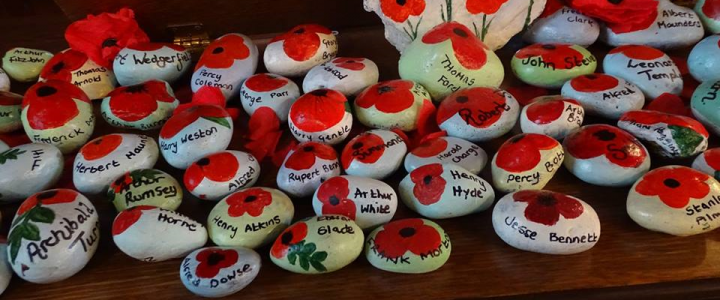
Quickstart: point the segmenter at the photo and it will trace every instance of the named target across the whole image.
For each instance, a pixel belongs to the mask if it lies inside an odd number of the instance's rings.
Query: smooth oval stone
[[[159,143],[162,156],[172,166],[178,169],[185,169],[193,162],[209,154],[225,150],[229,146],[233,131],[233,121],[227,111],[221,107],[213,105],[197,105],[174,114],[163,126],[159,135]]]
[[[716,80],[720,80],[720,35],[712,35],[704,39],[694,46],[687,59],[687,63],[690,74],[697,80],[701,82]]]
[[[316,66],[311,69],[304,78],[303,83],[303,91],[308,92],[317,89],[322,89],[326,88],[338,91],[349,97],[354,96],[369,86],[378,82],[379,72],[376,64],[371,60],[364,58],[339,57],[332,60]]]
[[[414,218],[393,221],[382,226],[371,232],[365,242],[365,256],[372,266],[390,272],[415,274],[432,272],[443,266],[450,257],[452,247],[449,236],[438,224],[426,219]]]
[[[507,193],[522,190],[540,190],[549,182],[563,163],[564,153],[562,146],[554,139],[546,135],[531,133],[525,133],[514,136],[503,143],[494,156],[491,165],[493,185],[497,190]]]
[[[548,44],[560,43],[569,44],[574,44],[586,47],[594,43],[598,38],[600,31],[600,26],[598,22],[592,18],[584,15],[578,11],[567,6],[559,0],[548,0],[542,13],[529,27],[523,36],[524,41],[533,44],[537,43]]]
[[[286,122],[288,117],[289,111],[292,104],[300,95],[300,90],[296,83],[289,79],[278,75],[267,73],[262,73],[251,76],[244,81],[240,89],[240,99],[244,110],[252,117],[255,111],[262,107],[266,107],[273,110],[281,122]]]
[[[566,155],[563,163],[568,170],[582,180],[593,185],[618,187],[630,185],[649,170],[651,161],[646,148],[634,137],[628,133],[616,127],[602,124],[584,126],[566,136],[563,142],[563,148]]]
[[[179,101],[175,96],[172,89],[168,83],[160,80],[151,80],[146,82],[135,85],[121,87],[114,90],[107,97],[103,99],[101,106],[101,114],[105,121],[114,127],[131,129],[150,130],[159,128],[172,116],[173,112],[179,105]]]
[[[3,238],[3,242],[0,245],[0,296],[6,290],[13,276],[13,272],[7,256],[7,243]]]
[[[511,61],[512,72],[522,81],[528,84],[539,87],[556,89],[561,87],[565,82],[579,76],[593,73],[597,66],[597,59],[586,49],[579,45],[563,44],[533,44],[517,51]]]
[[[44,65],[52,58],[53,54],[47,51],[27,48],[16,47],[7,51],[3,57],[2,62],[2,67],[7,74],[15,80],[22,82],[28,82],[35,81],[38,77]]]
[[[81,52],[70,49],[66,49],[52,57],[44,66],[39,76],[39,81],[54,80],[58,80],[71,83],[83,90],[90,99],[100,99],[104,97],[114,89],[117,83],[113,70],[101,66],[90,59],[86,55]]]
[[[234,33],[230,33],[222,36],[212,42],[206,47],[195,68],[191,78],[191,88],[193,92],[197,92],[201,88],[205,86],[219,88],[222,92],[226,100],[239,94],[240,86],[243,81],[255,73],[257,66],[259,53],[257,47],[250,38],[242,34]]]
[[[704,26],[705,30],[713,34],[720,33],[720,15],[717,10],[718,2],[711,0],[698,0],[695,4],[694,9]]]
[[[705,81],[697,87],[692,96],[690,105],[693,116],[705,126],[716,134],[720,136],[720,102],[718,98],[718,92],[720,89],[720,80]]]
[[[373,128],[390,130],[395,128],[405,131],[411,131],[418,128],[418,123],[425,114],[427,110],[434,109],[429,93],[420,85],[408,80],[391,80],[381,82],[373,85],[364,90],[355,98],[354,105],[354,111],[357,118],[364,125]]]
[[[181,204],[183,197],[183,191],[178,181],[168,174],[160,170],[154,169],[137,169],[124,174],[111,183],[107,191],[108,200],[111,201],[119,213],[127,208],[146,205],[157,207],[168,210],[176,210]]]
[[[437,111],[436,120],[441,130],[445,130],[449,136],[461,138],[473,142],[487,141],[501,136],[509,132],[516,125],[520,112],[520,108],[516,99],[509,93],[503,90],[491,88],[472,88],[461,90],[447,97],[439,106]]]
[[[210,237],[215,244],[222,246],[239,246],[251,248],[260,247],[271,242],[286,228],[291,224],[294,213],[294,207],[289,197],[277,189],[256,187],[238,191],[224,198],[215,205],[208,217],[208,230]]]
[[[5,71],[0,68],[0,91],[2,91],[6,92],[10,91],[11,83],[9,77]]]
[[[180,274],[181,280],[186,288],[195,294],[204,297],[222,297],[231,295],[241,290],[251,283],[259,273],[261,266],[261,258],[256,252],[250,249],[238,247],[237,248],[223,247],[209,247],[196,250],[187,256],[183,261],[180,267]]]
[[[480,147],[468,141],[459,138],[451,137],[438,137],[426,141],[420,144],[407,154],[404,161],[404,165],[407,172],[410,172],[419,167],[430,164],[439,163],[453,163],[462,167],[473,174],[479,174],[486,164],[488,160],[487,153]]]
[[[654,99],[665,93],[679,95],[683,87],[683,82],[680,71],[672,59],[661,51],[647,46],[633,45],[626,45],[612,49],[605,57],[603,61],[603,69],[607,74],[624,79],[638,87],[645,95],[648,99]]]
[[[0,91],[0,133],[9,133],[22,128],[22,122],[21,118],[22,112],[22,105],[23,96],[9,92]]]
[[[641,226],[650,230],[678,236],[686,236],[698,234],[713,230],[720,226],[720,219],[712,217],[720,213],[720,183],[712,177],[699,171],[683,166],[665,166],[653,170],[647,173],[634,184],[629,193],[627,200],[627,211],[631,219]]]
[[[42,192],[32,195],[21,204],[13,220],[8,237],[8,258],[15,273],[21,278],[29,282],[46,284],[60,281],[69,278],[81,270],[93,256],[99,243],[100,236],[98,214],[92,203],[83,195],[68,189],[57,189]]]
[[[132,207],[122,211],[115,217],[112,228],[113,241],[120,250],[127,255],[136,259],[147,262],[157,262],[182,257],[194,250],[204,246],[207,241],[208,234],[204,226],[188,217],[174,211],[147,205],[141,205]]]
[[[22,145],[0,152],[0,203],[12,202],[25,199],[33,194],[52,187],[56,184],[62,174],[64,166],[64,159],[62,154],[57,147],[47,144],[30,143]]]
[[[692,164],[692,168],[714,177],[716,179],[720,178],[720,148],[712,148],[708,149],[701,154],[696,157]]]
[[[563,255],[574,254],[589,250],[598,242],[601,232],[601,225],[597,214],[593,208],[583,201],[572,196],[550,191],[540,190],[524,190],[508,194],[501,198],[495,206],[492,215],[492,224],[497,235],[506,243],[515,248],[536,253]]]
[[[543,96],[533,99],[531,103],[523,107],[520,116],[520,126],[523,133],[537,133],[547,135],[558,140],[562,139],[569,133],[582,125],[584,118],[584,109],[577,100],[557,95],[555,96]]]
[[[139,84],[151,80],[161,80],[169,83],[173,83],[185,73],[186,73],[192,63],[192,59],[191,55],[183,46],[167,43],[156,43],[148,42],[146,43],[140,43],[125,47],[118,53],[113,62],[113,70],[120,85],[126,86]]]
[[[111,134],[96,138],[81,148],[75,158],[73,166],[73,184],[81,193],[96,194],[106,192],[110,184],[127,172],[134,170],[152,168],[158,160],[158,146],[154,139],[148,136],[131,134]]]
[[[399,62],[399,74],[402,79],[409,80],[419,83],[427,89],[435,101],[440,101],[448,95],[463,88],[476,87],[499,87],[504,77],[504,70],[501,62],[497,55],[484,44],[472,31],[462,24],[455,22],[443,22],[429,30],[420,38],[416,39],[402,51]]]
[[[648,145],[649,149],[654,153],[661,156],[671,158],[684,158],[694,156],[707,149],[709,134],[703,125],[699,122],[691,118],[683,116],[648,110],[629,111],[622,115],[618,122],[618,127],[627,131]]]
[[[353,220],[362,229],[372,228],[390,221],[396,212],[398,201],[397,195],[391,186],[379,180],[369,178],[353,176],[337,176],[324,181],[315,192],[311,201],[316,215],[343,215]]]
[[[312,217],[296,222],[285,230],[275,241],[270,250],[270,257],[273,263],[286,270],[297,273],[306,274],[316,274],[334,272],[352,263],[363,251],[364,237],[362,229],[352,220],[346,216],[336,215],[324,215]]]
[[[21,118],[24,130],[32,142],[43,143],[54,145],[59,148],[63,154],[70,154],[86,143],[92,135],[95,124],[95,118],[90,100],[81,89],[70,83],[54,80],[37,83],[30,87],[24,96],[22,107],[23,107]]]
[[[383,179],[391,175],[401,166],[404,157],[407,152],[407,146],[403,138],[399,135],[391,131],[385,130],[369,130],[355,137],[347,143],[342,152],[341,157],[341,161],[343,168],[348,175],[373,178],[374,179]]]
[[[314,141],[326,144],[333,145],[340,143],[347,137],[352,127],[353,116],[349,111],[349,105],[344,95],[336,91],[327,89],[319,89],[303,95],[294,102],[290,108],[288,122],[290,130],[294,137],[301,142]]]
[[[276,181],[278,187],[285,192],[294,197],[299,198],[303,198],[312,195],[322,182],[329,178],[340,175],[341,168],[337,153],[331,146],[315,142],[305,142],[297,145],[288,153],[284,161],[277,174]]]
[[[233,150],[226,150],[208,155],[192,163],[187,169],[184,175],[184,179],[185,187],[196,197],[206,200],[217,201],[230,194],[238,190],[253,186],[257,181],[260,175],[260,165],[256,158],[251,154],[245,152]]]
[[[624,113],[628,111],[642,109],[645,103],[645,97],[642,91],[635,85],[621,78],[605,74],[595,73],[576,77],[564,84],[561,91],[562,96],[577,100],[582,106],[585,112],[590,115],[600,116],[611,119],[617,119]]]
[[[263,56],[264,64],[269,72],[284,76],[293,77],[305,75],[309,70],[315,66],[331,60],[336,56],[338,49],[338,42],[333,32],[329,29],[323,26],[315,24],[303,24],[294,27],[288,31],[280,35],[276,36],[268,43]]]

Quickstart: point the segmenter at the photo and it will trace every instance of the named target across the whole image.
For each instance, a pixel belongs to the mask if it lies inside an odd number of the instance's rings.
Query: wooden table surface
[[[247,299],[310,298],[383,298],[434,299],[496,297],[593,299],[626,298],[711,298],[720,295],[720,234],[715,232],[684,238],[649,231],[635,224],[627,215],[625,205],[628,188],[609,188],[589,185],[576,178],[562,167],[545,189],[569,194],[585,200],[598,212],[602,226],[601,238],[594,248],[587,252],[566,256],[543,255],[518,250],[507,245],[494,233],[491,222],[491,209],[465,217],[436,221],[447,231],[454,246],[449,261],[440,269],[429,274],[411,275],[389,273],[372,267],[362,256],[349,266],[334,273],[321,275],[299,275],[281,269],[269,261],[269,246],[257,249],[263,258],[263,267],[254,282],[232,297]],[[180,259],[156,263],[141,262],[124,255],[113,243],[109,230],[116,212],[110,203],[102,197],[94,197],[93,202],[100,212],[101,242],[96,254],[82,271],[65,281],[47,285],[32,284],[15,277],[2,298],[42,299],[169,298],[187,299],[194,297],[182,284],[179,277]],[[384,40],[381,27],[340,33],[340,56],[364,56],[376,61],[381,71],[381,80],[397,79],[397,51]],[[187,193],[179,211],[204,223],[214,203],[197,199]],[[313,215],[310,199],[295,199],[295,220]],[[247,116],[236,122],[236,132],[229,149],[242,149],[242,137],[246,130]],[[257,186],[275,187],[275,169],[264,164]],[[507,66],[508,57],[520,44],[516,40],[501,51],[501,57],[506,64],[506,86],[515,80]],[[18,204],[1,206],[3,217],[1,232],[5,235]],[[479,144],[491,156],[509,135],[488,143]],[[183,172],[172,168],[160,158],[157,167],[181,180]],[[94,137],[116,131],[99,118]],[[671,163],[689,166],[692,160],[662,161],[653,157],[653,168]],[[395,219],[419,216],[400,204]],[[395,188],[405,175],[404,169],[386,181]],[[481,175],[490,182],[490,167],[486,166]],[[16,85],[12,91],[23,92],[23,87]],[[238,106],[238,98],[231,99],[231,106]],[[590,118],[586,124],[604,121]],[[147,133],[157,139],[158,131]],[[713,135],[711,145],[717,144]],[[594,50],[599,54],[607,49]],[[267,39],[257,39],[262,44]]]

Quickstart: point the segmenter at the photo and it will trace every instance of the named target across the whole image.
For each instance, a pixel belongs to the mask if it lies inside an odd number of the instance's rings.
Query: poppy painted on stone
[[[524,202],[528,203],[523,215],[530,221],[549,226],[555,225],[559,220],[561,216],[566,219],[574,219],[582,215],[584,209],[581,203],[577,200],[566,195],[549,191],[541,191],[523,190],[512,195],[515,202]]]
[[[408,252],[419,256],[426,255],[439,247],[442,242],[442,238],[436,229],[431,226],[425,224],[423,220],[418,218],[412,219],[404,219],[391,222],[384,225],[382,230],[377,233],[374,240],[375,249],[380,256],[390,259],[394,259],[403,256]]]
[[[253,217],[257,217],[261,215],[266,207],[272,203],[272,194],[269,192],[261,188],[249,188],[235,193],[229,196],[226,201],[228,205],[228,215],[231,217],[240,217],[247,213],[249,215]]]

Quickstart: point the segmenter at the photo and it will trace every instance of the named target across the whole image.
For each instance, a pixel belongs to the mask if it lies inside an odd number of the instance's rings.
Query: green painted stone
[[[380,227],[371,232],[366,241],[365,254],[368,261],[375,267],[382,270],[399,273],[427,273],[438,269],[446,263],[450,256],[452,247],[449,237],[439,225],[427,219],[414,218],[394,221]]]
[[[517,51],[511,61],[511,67],[514,74],[522,81],[528,84],[539,87],[556,89],[561,87],[567,81],[579,76],[594,73],[597,66],[597,59],[586,49],[578,45],[562,44],[533,44]]]
[[[181,204],[183,197],[183,191],[181,185],[170,175],[162,171],[155,169],[140,169],[126,173],[112,183],[109,188],[107,194],[108,199],[112,202],[118,212],[122,211],[128,208],[143,205],[153,206],[169,210],[176,210]]]
[[[53,54],[47,51],[25,48],[13,48],[6,52],[2,60],[2,67],[9,76],[18,81],[25,82],[36,81],[45,63],[53,57]]]
[[[691,109],[693,114],[696,118],[700,122],[715,133],[720,135],[720,95],[718,95],[718,91],[720,91],[720,80],[713,80],[709,81],[706,81],[699,85],[694,92],[691,99]]]
[[[0,91],[0,133],[9,133],[22,128],[21,115],[22,110],[21,105],[23,96],[13,93]]]

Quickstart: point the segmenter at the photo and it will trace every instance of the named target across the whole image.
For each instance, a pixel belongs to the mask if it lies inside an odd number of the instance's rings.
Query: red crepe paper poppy
[[[533,57],[540,57],[546,63],[553,66],[553,70],[558,69],[571,69],[576,66],[572,63],[568,64],[566,59],[571,58],[576,61],[581,61],[585,58],[582,53],[572,47],[572,45],[562,44],[534,44],[519,50],[515,55],[516,58],[523,59]]]
[[[110,134],[95,139],[88,143],[83,146],[80,150],[81,154],[85,160],[90,161],[102,158],[113,152],[116,149],[122,144],[123,138],[120,134]]]
[[[414,82],[407,80],[392,80],[376,84],[366,89],[357,96],[354,103],[361,108],[368,109],[373,106],[379,111],[386,113],[396,113],[401,112],[409,108],[414,104],[415,96],[411,91],[414,86]]]
[[[653,170],[644,175],[634,188],[638,193],[647,196],[657,196],[664,203],[668,206],[674,208],[683,208],[687,206],[691,198],[698,199],[702,199],[710,192],[710,188],[707,182],[709,176],[701,172],[685,167],[667,167]]]
[[[604,21],[611,30],[616,33],[625,33],[645,29],[653,23],[657,16],[658,0],[634,0],[614,1],[592,0],[567,0],[569,6],[579,11],[585,15]]]
[[[382,156],[386,149],[385,142],[381,136],[372,133],[366,132],[352,139],[345,147],[342,152],[341,161],[344,169],[348,169],[353,161],[358,161],[365,164],[372,164],[377,162]]]
[[[225,69],[231,67],[236,60],[242,60],[248,58],[250,54],[250,49],[245,45],[245,41],[242,36],[235,34],[227,34],[212,42],[203,52],[195,68],[197,71],[200,67],[204,67],[214,69]]]
[[[561,9],[566,5],[559,0],[547,0],[545,7],[543,11],[540,15],[539,18],[545,18],[550,16]]]
[[[349,189],[349,183],[347,179],[343,177],[337,176],[329,179],[322,183],[318,189],[317,194],[317,198],[322,204],[322,215],[332,214],[343,215],[355,221],[357,208],[354,202],[348,198],[350,192]]]
[[[466,8],[470,14],[495,14],[503,4],[509,0],[467,0],[466,4]]]
[[[706,151],[701,155],[703,155],[706,162],[711,168],[717,171],[720,170],[720,148],[716,148],[714,149],[710,149]]]
[[[450,40],[453,48],[454,56],[464,68],[472,70],[477,70],[484,66],[487,60],[487,46],[465,26],[456,22],[445,22],[429,30],[422,38],[422,42],[426,44],[435,44]]]
[[[706,16],[711,19],[718,20],[720,20],[720,1],[714,0],[706,0],[702,6],[701,9],[703,13]]]
[[[269,192],[261,188],[249,188],[233,194],[227,198],[228,210],[228,215],[231,217],[240,217],[247,213],[249,215],[253,217],[257,217],[261,215],[266,207],[272,203],[272,194]]]
[[[364,70],[365,66],[366,65],[362,62],[366,59],[362,58],[349,58],[343,57],[341,58],[335,58],[332,62],[336,66],[340,68],[356,71]]]
[[[121,87],[114,90],[108,95],[110,98],[109,103],[110,111],[119,119],[129,122],[135,122],[143,119],[155,112],[158,107],[158,102],[172,103],[176,100],[168,91],[165,82],[157,80],[152,80],[140,84]]]
[[[199,252],[195,258],[199,263],[196,268],[195,272],[198,278],[213,278],[219,274],[222,269],[231,267],[237,263],[239,256],[236,250],[232,249],[208,248]]]
[[[248,137],[249,141],[245,144],[245,148],[248,149],[251,154],[260,161],[264,160],[268,156],[273,154],[279,142],[282,135],[280,128],[280,121],[275,112],[270,107],[259,107],[250,118],[248,125]]]
[[[184,175],[184,182],[186,187],[189,191],[193,191],[205,178],[215,182],[227,182],[234,178],[239,168],[239,163],[236,156],[229,152],[220,152],[202,158],[190,165]]]
[[[422,158],[426,158],[433,157],[441,153],[447,149],[448,143],[446,139],[438,137],[434,139],[426,141],[422,143],[414,149],[413,149],[411,153],[416,156]]]
[[[541,96],[545,96],[550,94],[548,90],[544,88],[527,85],[523,85],[521,86],[517,86],[508,88],[507,91],[509,93],[517,100],[520,105],[524,106],[530,103],[534,99]]]
[[[131,46],[136,44],[149,42],[149,38],[134,19],[134,13],[131,9],[123,8],[116,13],[102,13],[96,16],[88,15],[86,19],[76,21],[69,25],[65,32],[65,38],[72,49],[86,54],[91,60],[104,67],[112,69],[113,60],[119,51],[127,46]]]
[[[629,58],[643,60],[652,60],[660,58],[666,55],[661,51],[651,47],[642,45],[623,45],[615,48],[609,51],[609,54],[616,54],[621,53]]]
[[[290,31],[273,38],[270,43],[281,41],[283,41],[283,50],[287,56],[296,61],[306,61],[315,55],[320,47],[321,39],[318,33],[320,33],[328,35],[332,33],[330,29],[316,24],[304,24],[293,27]]]
[[[528,105],[526,112],[528,120],[536,124],[548,124],[560,118],[564,111],[566,102],[574,104],[579,106],[580,105],[575,99],[552,99],[539,102],[534,102]]]
[[[72,190],[60,189],[50,190],[38,193],[33,195],[24,201],[19,207],[16,214],[20,216],[29,210],[37,206],[46,205],[58,204],[63,203],[69,203],[75,201],[78,194]]]
[[[304,240],[307,235],[308,231],[308,227],[306,223],[302,222],[298,222],[286,229],[275,241],[271,248],[271,255],[278,259],[285,257],[289,250],[291,246],[299,243]]]
[[[257,74],[252,76],[245,81],[244,85],[251,90],[257,92],[266,92],[276,90],[284,86],[288,83],[287,79],[271,74],[265,73]]]
[[[467,124],[476,128],[486,128],[497,122],[505,111],[506,103],[506,99],[504,93],[496,89],[480,87],[463,89],[450,95],[439,105],[436,118],[438,124],[442,124],[447,120],[458,114]],[[500,112],[489,116],[478,112],[493,112],[497,111]]]
[[[82,90],[73,84],[67,82],[55,80],[49,80],[47,81],[38,83],[30,87],[26,93],[22,103],[22,109],[28,108],[27,115],[27,120],[31,128],[39,130],[51,129],[61,127],[76,117],[79,113],[78,107],[74,100],[90,103],[89,99]]]
[[[374,239],[375,249],[381,257],[393,259],[403,256],[408,251],[416,255],[426,255],[441,246],[441,237],[437,230],[433,227],[425,224],[422,219],[414,218],[394,221],[384,225],[382,230],[377,233]]]
[[[426,4],[424,0],[380,0],[380,6],[383,14],[391,19],[396,22],[399,23],[405,22],[410,16],[418,16],[423,13]]]
[[[527,133],[517,135],[506,141],[498,150],[496,154],[496,163],[498,167],[507,171],[516,173],[530,170],[534,168],[539,164],[542,157],[541,151],[552,149],[560,145],[557,141],[550,137],[542,134]]]
[[[618,79],[612,76],[604,74],[599,73],[595,73],[576,77],[570,81],[570,84],[573,89],[579,92],[591,93],[603,91],[611,89],[617,87],[619,83]]]
[[[221,107],[213,105],[196,105],[179,112],[174,115],[165,123],[160,132],[160,137],[166,139],[172,138],[174,136],[185,128],[201,118],[214,122],[223,127],[231,128],[229,121],[225,118],[230,118],[230,114]]]
[[[294,151],[290,155],[285,162],[285,166],[290,169],[299,171],[311,168],[315,163],[317,158],[325,160],[337,160],[337,155],[334,149],[327,145],[315,142],[305,142],[296,146]]]
[[[51,79],[71,82],[72,78],[72,72],[82,67],[87,62],[88,58],[84,53],[70,49],[69,49],[53,56],[45,65],[40,73],[40,77],[44,80],[51,80]]]
[[[112,226],[112,234],[113,236],[121,234],[138,221],[142,215],[143,210],[149,210],[154,209],[157,207],[146,205],[141,205],[139,206],[134,206],[122,211],[118,215],[115,219]]]
[[[633,121],[642,124],[650,125],[660,123],[664,123],[668,125],[672,125],[687,128],[689,128],[707,138],[709,137],[709,133],[701,123],[691,118],[667,113],[642,110],[638,110],[636,111],[631,111],[627,112],[621,116],[620,121]]]
[[[446,185],[446,179],[442,178],[443,168],[441,164],[435,163],[437,164],[430,164],[419,167],[412,171],[410,174],[411,181],[414,183],[413,194],[420,203],[424,205],[430,205],[439,201],[443,192],[444,192]]]
[[[582,215],[584,209],[581,203],[577,200],[566,195],[549,191],[539,191],[523,190],[512,195],[515,202],[524,202],[528,203],[524,213],[525,218],[533,222],[549,226],[553,226],[558,222],[561,215],[566,219],[574,219]]]
[[[186,50],[183,46],[178,45],[170,43],[164,43],[149,42],[145,43],[139,43],[126,47],[133,50],[142,51],[155,51],[160,49],[164,47],[166,47],[179,52],[182,52]]]
[[[303,95],[294,102],[290,110],[289,116],[292,121],[294,126],[305,132],[318,132],[326,130],[339,123],[345,117],[347,100],[344,95],[337,91],[326,89],[319,89]]]
[[[603,155],[612,163],[624,167],[635,168],[641,165],[647,156],[647,152],[639,141],[634,137],[628,133],[616,127],[602,124],[603,125],[592,125],[586,126],[566,137],[564,142],[567,150],[574,157],[580,159],[589,159]]]

